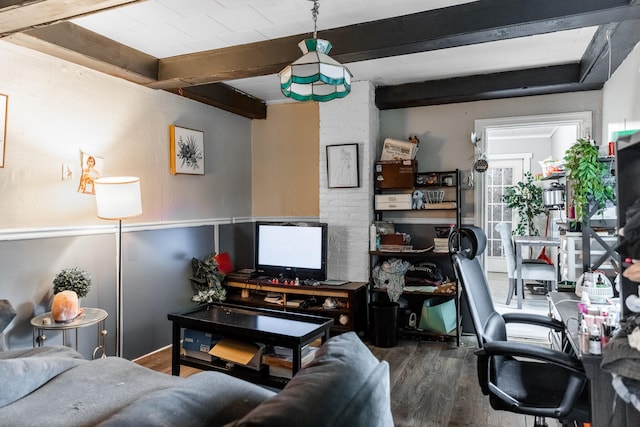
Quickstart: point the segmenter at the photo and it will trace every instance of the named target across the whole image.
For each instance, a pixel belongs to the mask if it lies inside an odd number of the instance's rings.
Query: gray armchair
[[[509,280],[509,289],[507,294],[506,305],[510,304],[512,298],[516,291],[516,281],[517,277],[516,268],[516,256],[513,243],[511,225],[508,223],[498,223],[494,228],[500,235],[507,266],[507,272]],[[534,280],[545,282],[550,290],[557,281],[557,273],[555,267],[543,261],[530,259],[527,259],[523,261],[521,272],[523,281]]]

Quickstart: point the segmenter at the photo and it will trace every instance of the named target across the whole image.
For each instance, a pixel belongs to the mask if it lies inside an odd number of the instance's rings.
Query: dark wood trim
[[[614,73],[627,56],[640,41],[640,19],[629,20],[604,26],[599,30],[583,57],[581,63],[581,77],[580,81],[586,83],[591,83],[599,81],[607,81],[610,75]],[[609,69],[609,50],[606,39],[606,31],[611,28],[611,69]]]
[[[381,110],[483,100],[554,93],[600,89],[604,82],[589,84],[580,84],[578,80],[580,68],[579,64],[564,65],[463,77],[376,88],[375,102],[377,107]]]
[[[140,76],[134,80],[138,83],[147,84],[157,80],[158,72],[158,59],[79,26],[69,22],[64,22],[36,29],[25,32],[23,37],[19,37],[19,44],[52,56],[67,59],[73,54],[72,62],[91,68],[102,67],[110,70],[109,74],[129,80],[133,80],[132,76]],[[18,38],[13,36],[11,40],[15,42]]]
[[[330,40],[333,46],[331,56],[342,63],[346,63],[488,42],[610,23],[629,19],[640,18],[640,6],[628,6],[628,0],[566,0],[553,2],[546,0],[483,0],[475,2],[403,16],[321,31],[318,36]],[[160,60],[159,82],[153,87],[166,88],[185,85],[185,83],[200,84],[225,80],[260,76],[276,73],[301,55],[296,43],[310,35],[301,34],[293,36],[229,48],[207,51],[167,58]]]
[[[0,0],[0,12],[3,16],[0,20],[0,37],[3,37],[38,27],[44,26],[95,13],[139,2],[145,0],[109,0],[79,1],[57,0]]]
[[[389,87],[381,87],[376,90],[376,102],[379,108],[396,108],[571,91],[599,89],[609,76],[609,64],[606,41],[606,29],[613,28],[611,73],[616,69],[640,39],[640,0],[480,0],[475,2],[323,31],[318,34],[333,43],[332,57],[343,63],[389,57],[592,26],[602,26],[579,64],[457,78]],[[266,118],[266,106],[263,101],[219,83],[228,80],[275,74],[301,55],[296,43],[311,35],[303,34],[239,46],[159,59],[144,54],[72,24],[55,22],[137,1],[127,0],[99,0],[90,5],[78,4],[84,2],[0,0],[0,35],[15,34],[3,39],[103,72],[154,88],[175,92],[183,87],[182,95],[250,118]],[[569,67],[574,74],[576,66],[580,68],[571,81],[568,77]],[[25,33],[13,34],[26,29],[33,29]]]
[[[267,111],[265,102],[252,96],[239,91],[223,83],[219,83],[201,86],[193,86],[186,88],[168,89],[168,91],[190,99],[198,101],[250,119],[265,119]]]

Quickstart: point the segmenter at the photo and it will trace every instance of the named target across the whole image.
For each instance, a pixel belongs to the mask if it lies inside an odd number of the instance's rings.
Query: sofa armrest
[[[387,362],[379,362],[354,332],[349,332],[329,339],[317,352],[313,361],[297,373],[279,394],[261,404],[244,417],[226,426],[228,427],[251,426],[329,426],[336,427],[369,426],[392,427],[393,421],[390,406],[390,389],[389,370]]]

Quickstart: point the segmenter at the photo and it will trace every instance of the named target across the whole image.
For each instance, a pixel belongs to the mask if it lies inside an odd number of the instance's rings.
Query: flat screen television
[[[297,278],[301,280],[311,279],[321,281],[326,279],[327,245],[327,223],[297,223],[257,222],[255,236],[255,251],[256,269],[258,274],[273,277],[279,277],[289,280]]]

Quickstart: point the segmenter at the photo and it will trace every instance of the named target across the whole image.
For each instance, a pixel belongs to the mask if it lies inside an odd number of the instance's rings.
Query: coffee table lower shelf
[[[194,368],[202,370],[219,371],[250,382],[261,385],[281,389],[288,383],[289,379],[282,377],[278,377],[270,376],[268,372],[268,366],[264,366],[258,371],[236,365],[229,367],[224,361],[208,362],[187,356],[180,356],[180,365]]]
[[[168,314],[168,318],[172,323],[172,375],[179,375],[181,365],[204,370],[217,370],[257,384],[281,388],[289,381],[285,378],[271,376],[266,366],[258,370],[216,359],[210,362],[182,354],[180,342],[183,329],[191,329],[214,334],[233,339],[257,342],[267,345],[280,346],[292,349],[293,357],[292,370],[294,374],[300,369],[302,360],[301,351],[303,347],[318,339],[324,341],[329,338],[329,332],[333,324],[333,319],[325,317],[266,309],[252,308],[222,303],[212,303],[185,309],[179,312]]]

